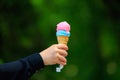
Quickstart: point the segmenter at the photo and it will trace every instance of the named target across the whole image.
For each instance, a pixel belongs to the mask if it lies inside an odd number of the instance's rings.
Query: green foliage
[[[119,51],[120,45],[120,34],[120,8],[119,1],[117,0],[82,0],[16,0],[11,0],[13,1],[5,0],[1,0],[0,3],[0,42],[1,46],[0,51],[0,63],[16,60],[20,58],[24,57],[33,53],[38,52],[57,42],[55,34],[56,30],[56,24],[62,21],[67,21],[71,26],[71,34],[69,44],[68,42],[69,50],[68,49],[69,56],[66,58],[68,59],[68,63],[64,68],[61,73],[56,73],[55,70],[56,66],[50,66],[43,70],[38,72],[32,76],[31,80],[120,80],[120,61],[119,57],[120,49]]]

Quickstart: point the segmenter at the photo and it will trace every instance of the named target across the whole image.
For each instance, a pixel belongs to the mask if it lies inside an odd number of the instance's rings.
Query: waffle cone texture
[[[57,36],[57,39],[59,44],[63,44],[67,45],[69,38],[68,36]]]

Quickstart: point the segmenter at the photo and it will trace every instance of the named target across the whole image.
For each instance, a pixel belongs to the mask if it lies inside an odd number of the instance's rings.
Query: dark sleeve
[[[41,56],[37,53],[35,54],[33,54],[29,56],[24,58],[17,61],[12,62],[3,64],[0,64],[0,80],[28,80],[28,78],[32,76],[32,74],[36,72],[38,70],[44,67],[44,64]]]

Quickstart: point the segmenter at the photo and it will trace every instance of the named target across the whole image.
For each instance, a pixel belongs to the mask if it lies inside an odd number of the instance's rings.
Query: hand
[[[68,48],[65,44],[56,44],[54,45],[53,45],[41,52],[40,51],[40,55],[41,55],[43,59],[44,65],[50,65],[57,64],[66,65],[67,60],[66,59],[65,57],[69,54],[65,51],[69,49]]]

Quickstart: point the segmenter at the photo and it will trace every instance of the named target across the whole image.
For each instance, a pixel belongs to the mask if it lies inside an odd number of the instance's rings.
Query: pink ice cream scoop
[[[56,27],[57,33],[56,31],[56,36],[68,36],[69,38],[70,34],[70,31],[69,33],[70,29],[70,25],[65,21],[63,22],[59,22],[61,23],[57,24],[57,29]]]
[[[65,30],[67,32],[71,31],[70,30],[70,25],[65,21],[63,22],[62,22],[58,24],[57,25],[57,31],[60,30]]]

